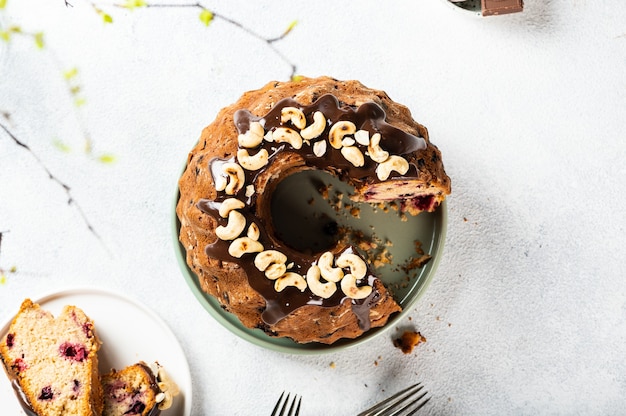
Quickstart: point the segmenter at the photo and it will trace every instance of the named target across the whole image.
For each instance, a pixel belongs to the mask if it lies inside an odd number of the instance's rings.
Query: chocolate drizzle
[[[257,177],[270,165],[277,154],[284,151],[296,153],[302,158],[306,166],[329,171],[341,177],[347,177],[354,181],[371,182],[379,181],[375,172],[378,164],[366,156],[364,166],[356,167],[343,156],[340,150],[328,146],[323,158],[313,154],[313,144],[318,141],[327,140],[330,127],[339,121],[350,121],[355,124],[357,130],[365,130],[371,136],[377,133],[381,135],[380,147],[392,154],[405,155],[426,148],[426,140],[405,132],[387,123],[385,111],[377,103],[369,102],[357,107],[342,105],[334,95],[326,94],[309,106],[303,106],[291,98],[282,99],[263,117],[254,116],[250,111],[243,109],[237,111],[234,116],[234,122],[239,134],[245,134],[253,122],[261,122],[266,132],[282,127],[293,127],[290,122],[281,123],[281,110],[286,107],[296,107],[303,111],[309,126],[313,121],[313,114],[318,111],[323,113],[327,121],[325,130],[320,136],[303,145],[299,150],[289,144],[264,141],[254,150],[248,149],[252,155],[261,149],[266,149],[269,155],[269,165],[256,171],[244,170],[246,185],[254,184]],[[230,241],[218,240],[206,246],[205,251],[208,256],[219,260],[238,264],[246,273],[250,286],[266,300],[266,307],[262,314],[263,321],[270,325],[275,324],[294,311],[306,305],[317,305],[323,307],[336,307],[347,299],[351,301],[352,312],[356,315],[360,327],[364,332],[370,328],[369,309],[379,301],[381,294],[375,288],[377,278],[369,267],[367,274],[358,284],[372,286],[372,292],[367,298],[358,300],[348,298],[339,287],[331,297],[325,299],[315,295],[308,288],[302,292],[295,287],[290,286],[278,293],[274,288],[274,281],[267,278],[253,263],[256,253],[243,255],[240,259],[233,258],[228,252]],[[317,256],[293,250],[268,234],[269,222],[256,215],[256,192],[250,194],[245,185],[235,196],[219,192],[214,200],[203,199],[197,202],[198,209],[214,218],[219,225],[226,226],[228,221],[219,215],[219,207],[225,199],[234,197],[244,202],[246,206],[238,211],[246,218],[246,229],[253,222],[258,226],[260,233],[258,240],[266,250],[277,250],[287,256],[287,264],[294,263],[289,271],[305,276],[309,268],[317,263]],[[230,159],[214,159],[208,163],[214,179],[222,174],[222,166],[226,163],[238,161],[234,157]],[[413,164],[405,175],[392,175],[388,180],[416,176],[418,169]],[[347,251],[361,256],[354,246],[340,248],[335,257]],[[367,150],[367,146],[355,144],[364,154]]]

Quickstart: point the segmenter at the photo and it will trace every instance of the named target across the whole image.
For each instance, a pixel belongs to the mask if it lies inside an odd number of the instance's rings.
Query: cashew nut
[[[239,236],[243,231],[246,224],[246,220],[244,216],[239,212],[235,210],[231,210],[228,215],[228,221],[227,226],[218,226],[215,230],[216,235],[222,240],[232,240]]]
[[[245,195],[248,199],[249,198],[256,192],[253,184],[251,184],[246,186]]]
[[[252,239],[256,241],[258,241],[258,240],[260,236],[260,230],[256,223],[252,222],[249,226],[247,232],[247,236]]]
[[[229,247],[228,251],[230,255],[234,257],[239,258],[245,254],[250,253],[255,253],[262,252],[264,248],[262,244],[248,237],[239,237],[232,242]]]
[[[258,270],[266,273],[266,277],[272,280],[278,278],[286,272],[286,268],[285,264],[287,260],[286,255],[276,250],[265,250],[256,255],[254,263]]]
[[[365,298],[371,294],[372,290],[372,286],[366,286],[356,287],[356,277],[351,274],[346,274],[342,280],[340,285],[342,290],[347,297],[354,299],[361,299]]]
[[[322,141],[318,141],[313,144],[313,152],[317,157],[321,157],[326,153],[327,147],[327,142],[324,140],[320,140]]]
[[[376,171],[377,176],[379,180],[384,181],[388,179],[392,171],[395,171],[403,175],[409,170],[409,163],[403,158],[399,156],[392,155],[385,161],[377,166]]]
[[[352,163],[356,167],[362,167],[365,163],[363,154],[357,147],[353,146],[349,146],[347,147],[342,147],[341,152],[345,159]]]
[[[336,263],[337,267],[349,267],[352,275],[357,279],[361,279],[366,275],[367,271],[367,267],[365,261],[359,256],[355,254],[351,253],[344,252],[337,258]]]
[[[249,128],[249,129],[246,133],[238,135],[238,142],[239,146],[246,148],[253,148],[259,145],[263,140],[264,134],[265,134],[263,126],[260,122],[251,122]]]
[[[316,265],[312,265],[307,272],[306,280],[310,289],[312,293],[322,298],[326,299],[331,297],[335,292],[337,288],[336,283],[329,281],[323,284],[320,280],[321,273],[320,268]]]
[[[354,133],[354,137],[357,143],[358,143],[364,146],[368,146],[370,143],[369,132],[365,130],[359,130]]]
[[[255,171],[263,167],[268,164],[269,160],[269,155],[267,149],[262,149],[258,151],[254,156],[250,156],[247,149],[239,149],[237,152],[237,158],[239,162],[243,168],[248,170]]]
[[[344,137],[342,140],[342,146],[345,147],[353,146],[356,142],[354,138],[350,137]]]
[[[219,215],[223,218],[228,218],[230,211],[237,209],[241,209],[241,208],[245,207],[245,203],[239,199],[233,198],[226,198],[221,204],[219,208]]]
[[[225,190],[226,186],[227,186],[228,182],[226,177],[220,175],[216,178],[214,178],[214,184],[216,191],[220,192]]]
[[[285,123],[289,120],[296,127],[301,130],[305,128],[306,124],[306,119],[304,113],[299,109],[295,107],[284,107],[281,111],[281,123]]]
[[[298,288],[301,292],[305,290],[307,286],[307,283],[304,277],[297,273],[292,272],[288,272],[282,276],[277,279],[274,284],[274,287],[276,291],[280,292],[288,286],[294,286]]]
[[[286,142],[290,144],[294,149],[301,149],[303,142],[302,138],[298,132],[290,128],[284,127],[279,127],[274,130],[273,135],[273,141],[279,143]]]
[[[224,190],[229,195],[234,195],[241,190],[244,185],[245,179],[244,172],[242,167],[236,163],[231,162],[224,164],[222,168],[224,173],[229,176],[228,183]]]
[[[326,280],[333,282],[337,282],[341,280],[344,274],[340,267],[333,267],[334,255],[328,251],[323,253],[318,260],[317,264],[320,269],[321,276]]]
[[[377,163],[381,163],[385,161],[389,158],[389,153],[381,148],[379,145],[381,139],[381,135],[379,133],[375,133],[371,138],[370,143],[368,147],[368,153],[371,159]]]
[[[318,137],[322,134],[326,127],[326,119],[323,113],[317,110],[313,115],[313,123],[300,131],[301,137],[305,140],[310,140]]]
[[[329,133],[329,141],[332,147],[339,150],[342,146],[342,141],[343,137],[350,134],[354,134],[356,131],[356,127],[353,122],[347,121],[339,121],[331,126]]]

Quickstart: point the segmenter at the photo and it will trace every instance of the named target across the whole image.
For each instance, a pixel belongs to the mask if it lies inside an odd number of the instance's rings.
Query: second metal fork
[[[394,395],[359,414],[356,416],[410,416],[414,414],[426,404],[430,399],[430,397],[425,398],[428,392],[423,390],[424,388],[421,383],[417,383],[399,392]]]

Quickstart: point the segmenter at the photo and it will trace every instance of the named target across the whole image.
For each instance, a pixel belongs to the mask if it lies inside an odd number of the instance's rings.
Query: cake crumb
[[[421,335],[421,333],[409,330],[404,331],[400,338],[395,339],[393,343],[395,347],[401,349],[404,354],[410,354],[416,346],[422,343],[426,342],[426,338]]]
[[[336,364],[333,360],[333,362],[331,362],[329,366],[333,369],[336,368]]]

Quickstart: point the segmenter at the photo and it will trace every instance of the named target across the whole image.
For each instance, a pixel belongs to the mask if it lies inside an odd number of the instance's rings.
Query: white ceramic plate
[[[183,351],[174,335],[166,324],[155,314],[146,307],[119,294],[98,289],[80,288],[57,292],[32,300],[57,316],[65,305],[71,304],[80,308],[94,321],[97,334],[103,344],[99,354],[99,366],[101,373],[106,373],[112,368],[120,369],[141,360],[148,363],[158,361],[180,388],[181,393],[175,397],[173,407],[162,412],[162,416],[189,416],[191,412],[192,390],[190,371]],[[2,409],[0,413],[10,415],[24,414],[7,377],[0,376],[0,405]],[[10,325],[12,318],[0,329],[0,336],[4,337]]]

